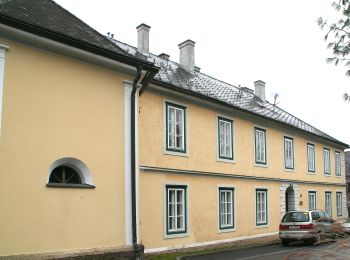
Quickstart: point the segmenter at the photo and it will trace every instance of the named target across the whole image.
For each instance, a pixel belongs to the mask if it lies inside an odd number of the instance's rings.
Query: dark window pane
[[[73,168],[66,166],[61,166],[57,167],[52,171],[50,176],[49,183],[61,183],[78,184],[82,184],[82,182],[80,176]]]

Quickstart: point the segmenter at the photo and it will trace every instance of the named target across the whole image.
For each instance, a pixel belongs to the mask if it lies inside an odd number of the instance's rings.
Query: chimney
[[[191,40],[186,40],[178,45],[180,50],[180,66],[187,71],[191,73],[194,73],[195,71],[195,57],[194,50],[195,42]]]
[[[143,23],[136,27],[138,34],[138,42],[137,47],[138,51],[145,52],[149,52],[149,32],[151,27]]]
[[[195,72],[199,73],[201,69],[200,67],[195,66]]]
[[[168,60],[169,60],[170,57],[171,56],[165,53],[162,53],[157,56],[163,59]]]
[[[266,101],[265,96],[265,82],[261,81],[262,80],[258,80],[254,82],[255,88],[255,95],[261,99],[261,100],[265,102]]]

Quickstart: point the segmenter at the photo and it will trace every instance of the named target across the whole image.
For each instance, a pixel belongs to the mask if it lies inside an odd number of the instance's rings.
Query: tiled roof
[[[190,73],[179,66],[179,64],[169,60],[166,60],[150,53],[143,53],[144,57],[150,62],[154,62],[156,66],[160,67],[159,71],[155,76],[154,80],[163,83],[169,84],[180,89],[192,92],[224,103],[238,109],[279,122],[329,140],[345,146],[349,146],[314,127],[277,106],[268,102],[269,101],[264,102],[253,94],[240,88],[216,79],[205,74],[198,72]],[[117,46],[129,53],[134,55],[138,52],[136,48],[121,42],[114,40]]]
[[[104,56],[111,58],[119,57],[125,62],[131,62],[128,64],[143,63],[146,65],[153,66],[153,64],[145,63],[145,60],[140,58],[135,55],[131,55],[111,42],[107,37],[101,34],[58,4],[51,0],[0,0],[0,23],[11,22],[10,26],[20,26],[20,29],[29,31],[29,32],[71,45],[75,47],[82,48],[91,52],[95,52],[102,50]],[[96,47],[96,50],[91,48],[90,46]],[[64,42],[66,38],[68,42]]]

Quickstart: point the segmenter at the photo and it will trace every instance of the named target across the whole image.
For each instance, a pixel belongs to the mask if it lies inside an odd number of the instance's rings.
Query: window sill
[[[330,174],[324,174],[324,176],[328,177],[332,177],[332,175]]]
[[[226,229],[218,229],[217,233],[220,234],[221,233],[236,232],[236,228],[228,228]]]
[[[189,236],[188,232],[184,233],[170,234],[166,234],[164,235],[164,239],[168,239],[177,238],[187,237]]]
[[[295,173],[295,169],[292,169],[284,168],[284,171],[287,172]]]
[[[95,187],[94,185],[86,184],[72,184],[56,183],[48,183],[47,182],[46,187],[55,188],[77,188],[90,189],[94,189]]]
[[[265,228],[269,228],[270,227],[269,224],[264,224],[260,225],[256,225],[255,228],[258,229]]]
[[[268,164],[264,164],[254,163],[254,166],[257,167],[268,168]]]
[[[217,158],[217,162],[229,163],[233,163],[231,164],[235,163],[235,160],[233,159],[226,159],[218,157]]]
[[[166,155],[171,155],[175,156],[188,157],[188,153],[187,152],[175,151],[168,150],[164,150],[163,154],[164,153]]]

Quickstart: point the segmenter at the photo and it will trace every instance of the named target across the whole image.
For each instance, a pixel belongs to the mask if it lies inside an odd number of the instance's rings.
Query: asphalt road
[[[346,246],[339,241],[335,242],[323,243],[319,245],[310,246],[300,242],[297,242],[285,247],[279,244],[275,245],[264,246],[220,252],[184,258],[187,260],[249,260],[282,260],[301,260],[305,259],[312,260],[324,259],[341,260],[350,260],[350,245]]]

